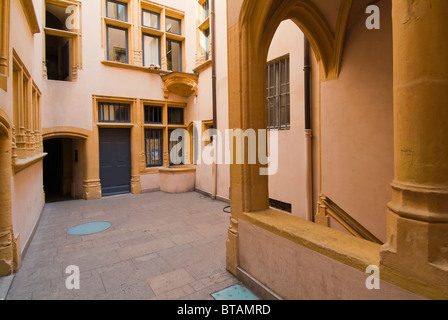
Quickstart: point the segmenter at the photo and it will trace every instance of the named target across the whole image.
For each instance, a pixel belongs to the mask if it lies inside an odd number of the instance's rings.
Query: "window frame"
[[[167,14],[165,15],[165,28],[164,32],[165,32],[169,34],[175,35],[182,36],[182,19],[176,18]],[[166,30],[167,23],[166,22],[169,19],[175,21],[179,23],[179,33],[174,32]]]
[[[128,4],[127,2],[124,2],[116,0],[106,0],[106,8],[105,6],[106,11],[105,14],[106,18],[111,19],[118,21],[125,22],[127,23],[129,21]],[[125,7],[125,20],[123,20],[116,18],[111,17],[107,14],[109,13],[108,6],[108,2],[117,4],[122,5]],[[117,13],[117,18],[118,16],[118,11]]]
[[[159,55],[157,64],[160,66],[161,66],[162,56],[162,48],[161,50],[162,44],[162,37],[142,31],[142,62],[144,67],[148,67],[145,62],[145,50],[144,41],[145,37],[151,37],[156,38],[159,40],[158,47],[158,53]]]
[[[175,71],[182,72],[183,68],[183,41],[181,41],[173,39],[167,37],[166,40],[166,55],[165,53],[167,64],[167,70],[170,71]],[[173,70],[173,68],[170,69],[169,67],[168,50],[168,42],[173,42],[179,44],[180,52],[179,62],[180,66],[180,70]],[[171,66],[172,64],[172,58],[171,60]]]
[[[98,123],[105,124],[131,124],[131,104],[127,103],[113,102],[98,102]],[[126,107],[125,112],[126,110],[125,117],[127,119],[119,121],[115,120],[111,121],[112,120],[106,120],[102,119],[101,115],[105,113],[103,108],[106,104],[109,110],[109,119],[110,117],[110,106],[113,105],[115,110],[114,109],[115,112],[117,105],[120,109],[122,106]]]
[[[141,26],[147,28],[159,31],[161,31],[161,13],[147,9],[143,8],[141,10]],[[158,27],[156,28],[151,27],[144,24],[144,13],[148,13],[156,15],[158,18]]]
[[[291,126],[291,99],[290,101],[291,93],[291,67],[289,54],[288,54],[267,62],[266,67],[266,101],[267,123],[267,130],[290,130]],[[288,69],[286,83],[283,84],[281,80],[282,76],[282,70],[281,66],[282,62],[288,63],[287,64]],[[271,67],[274,67],[275,77],[275,85],[271,86],[270,79]],[[285,123],[282,123],[282,108],[287,109]],[[287,96],[288,102],[284,107],[282,104],[282,96]],[[281,93],[282,85],[287,85],[287,93]],[[271,109],[274,108],[275,122],[275,124],[271,118]],[[270,89],[275,89],[275,94],[270,96],[269,92]],[[275,104],[272,108],[270,99],[275,99]]]
[[[107,61],[129,64],[130,59],[129,54],[129,29],[111,24],[106,24],[106,48],[107,56],[106,54]],[[110,55],[109,48],[109,28],[112,28],[120,30],[125,31],[126,52],[126,62],[122,62],[114,60],[110,60],[109,53]]]
[[[145,156],[145,166],[146,168],[150,168],[163,167],[164,161],[164,129],[160,128],[145,128],[144,131]],[[151,132],[156,132],[160,133],[160,138],[157,138],[161,140],[159,145],[160,147],[158,152],[159,154],[159,159],[160,163],[154,164],[148,164],[148,156],[149,156],[147,152],[148,150],[148,140],[151,140],[150,136],[149,139],[147,134]]]
[[[71,45],[69,49],[69,64],[68,64],[70,79],[68,80],[54,80],[48,79],[46,62],[43,65],[43,74],[45,79],[52,81],[57,81],[74,82],[77,80],[78,70],[82,70],[82,29],[81,18],[82,2],[75,0],[44,0],[43,3],[44,6],[43,11],[43,34],[42,39],[44,51],[43,56],[46,60],[47,36],[52,36],[60,38],[71,38]],[[47,11],[47,4],[67,8],[71,6],[75,6],[75,10],[73,14],[75,17],[75,22],[73,30],[64,30],[47,27],[46,15]]]

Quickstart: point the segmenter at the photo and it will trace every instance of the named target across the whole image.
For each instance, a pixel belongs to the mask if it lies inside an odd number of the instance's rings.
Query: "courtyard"
[[[14,277],[6,298],[10,300],[213,300],[211,294],[240,283],[226,269],[226,258],[225,247],[230,214],[225,212],[226,203],[213,200],[196,192],[181,194],[169,194],[160,192],[137,195],[119,195],[91,201],[78,200],[50,203],[46,204],[34,236],[23,259],[21,269]],[[68,234],[69,230],[76,226],[94,222],[107,222],[111,224],[110,228],[102,232],[78,236]],[[67,271],[70,266],[77,266],[80,272],[79,289],[67,290],[66,282],[70,275]]]

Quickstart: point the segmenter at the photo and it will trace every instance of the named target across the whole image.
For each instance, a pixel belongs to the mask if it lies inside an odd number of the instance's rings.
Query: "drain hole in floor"
[[[87,235],[98,233],[105,231],[111,227],[111,223],[107,222],[92,222],[94,223],[89,223],[76,226],[69,229],[67,233],[70,235],[78,236]]]
[[[246,288],[240,285],[236,285],[231,287],[230,287],[220,291],[213,293],[212,296],[215,300],[261,300]]]

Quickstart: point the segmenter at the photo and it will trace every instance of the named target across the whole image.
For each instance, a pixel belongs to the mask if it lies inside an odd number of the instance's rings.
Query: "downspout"
[[[305,158],[306,168],[306,212],[308,221],[314,221],[313,210],[313,176],[312,153],[312,132],[311,109],[311,75],[310,52],[310,47],[309,42],[305,35],[304,40],[304,98],[305,120],[305,152],[306,160]]]
[[[212,73],[212,96],[213,118],[213,129],[217,130],[217,95],[216,72],[216,49],[215,38],[216,34],[215,29],[215,0],[211,0],[210,14],[211,44]],[[217,151],[217,143],[216,138],[213,142],[214,150],[214,159],[212,167],[212,199],[215,200],[217,195]]]

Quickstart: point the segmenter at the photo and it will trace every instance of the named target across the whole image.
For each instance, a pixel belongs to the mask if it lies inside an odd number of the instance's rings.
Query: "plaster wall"
[[[276,200],[292,204],[292,214],[301,218],[306,219],[306,169],[305,156],[304,93],[304,74],[303,70],[304,62],[303,48],[304,36],[300,29],[290,20],[286,20],[280,24],[272,41],[268,55],[268,62],[282,56],[289,54],[290,64],[290,130],[278,130],[279,136],[278,147],[279,151],[278,158],[278,171],[275,175],[269,176],[269,197]],[[287,35],[288,41],[285,38]]]
[[[390,183],[392,182],[394,173],[393,156],[393,134],[392,49],[391,10],[389,1],[379,3],[381,14],[381,29],[370,31],[365,26],[365,15],[360,14],[362,5],[355,2],[348,27],[340,77],[336,80],[322,83],[321,109],[322,151],[322,192],[381,240],[385,242],[386,228],[386,205],[391,199]]]
[[[160,176],[157,172],[157,174],[152,174],[142,175],[141,178],[141,186],[142,192],[150,192],[160,190]]]
[[[380,290],[367,290],[366,281],[370,274],[364,273],[356,269],[278,236],[240,219],[239,224],[239,251],[240,267],[284,299],[289,300],[421,300],[421,297],[383,281],[380,282]]]
[[[42,162],[39,162],[31,166],[16,174],[11,178],[12,188],[12,213],[14,234],[16,237],[20,235],[22,252],[33,230],[33,228],[43,208],[44,204],[42,177],[43,168],[42,167]]]

